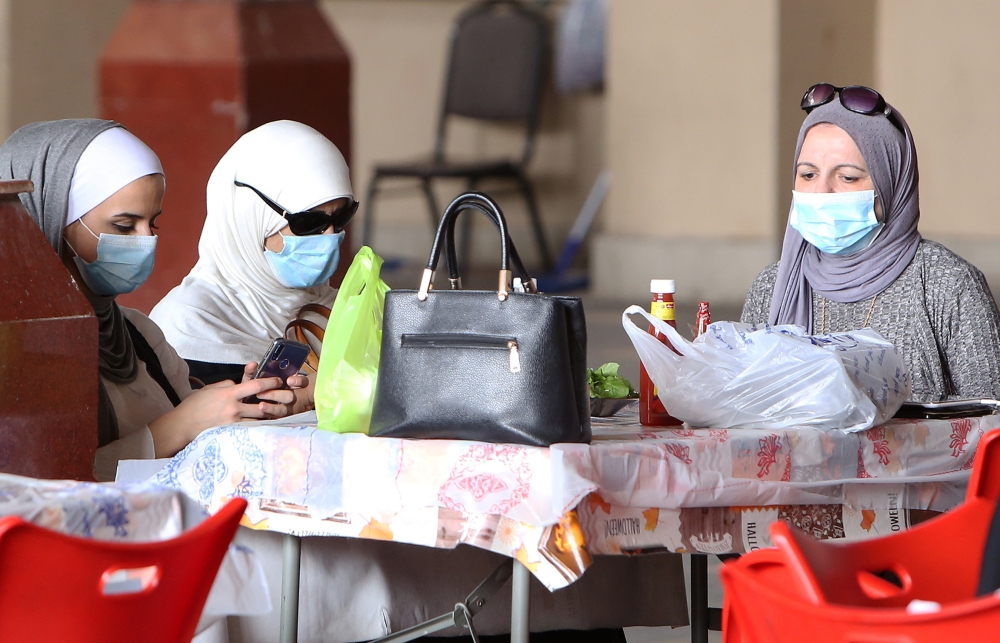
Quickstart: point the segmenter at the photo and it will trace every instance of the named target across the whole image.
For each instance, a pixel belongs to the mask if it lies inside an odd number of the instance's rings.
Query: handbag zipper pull
[[[510,340],[507,344],[509,351],[509,367],[511,373],[519,373],[521,370],[517,340]]]

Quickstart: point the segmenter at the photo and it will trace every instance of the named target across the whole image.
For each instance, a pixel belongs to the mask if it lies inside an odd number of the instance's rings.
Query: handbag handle
[[[445,251],[448,270],[450,287],[454,290],[462,288],[457,257],[457,247],[454,240],[456,216],[452,225],[446,230],[446,238]],[[510,259],[517,276],[521,279],[525,292],[536,293],[534,283],[521,260],[512,239],[508,238]],[[488,216],[499,229],[499,223],[490,210],[477,203],[467,203],[459,212],[471,209],[479,210]]]
[[[305,313],[312,313],[317,314],[328,320],[331,314],[331,308],[321,304],[313,303],[309,303],[302,306],[297,314],[297,317],[301,317]]]
[[[324,329],[314,322],[302,319],[293,319],[286,326],[285,332],[286,338],[290,330],[293,332],[295,340],[311,347],[306,362],[311,367],[314,372],[318,372],[319,361],[320,357],[313,349],[305,333],[310,332],[322,343],[325,333]]]
[[[306,332],[313,334],[322,345],[325,334],[324,328],[318,324],[310,320],[302,318],[303,313],[314,313],[328,320],[332,309],[320,304],[310,303],[302,306],[295,319],[291,320],[286,326],[284,335],[286,339],[291,330],[295,339],[301,343],[311,346],[306,362],[314,372],[318,372],[319,356],[313,348],[307,337]]]
[[[510,293],[512,274],[509,268],[510,243],[505,218],[496,203],[482,192],[469,192],[459,196],[448,205],[443,214],[437,230],[427,266],[423,272],[417,295],[420,301],[425,301],[431,288],[442,249],[446,242],[447,230],[454,227],[454,220],[460,211],[469,208],[472,203],[480,204],[499,228],[501,240],[501,267],[499,273],[497,297],[501,301],[505,301]],[[481,208],[473,208],[482,211]]]

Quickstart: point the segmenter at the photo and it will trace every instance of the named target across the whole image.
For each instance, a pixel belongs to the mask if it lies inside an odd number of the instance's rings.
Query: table
[[[960,502],[980,436],[1000,425],[1000,416],[930,421],[899,420],[858,434],[811,429],[785,430],[651,429],[638,425],[634,407],[611,419],[595,419],[593,444],[560,444],[547,448],[467,442],[377,439],[358,434],[337,434],[316,430],[314,416],[222,427],[205,432],[156,475],[157,483],[186,492],[212,511],[236,494],[249,500],[247,525],[295,536],[324,535],[380,539],[449,549],[462,542],[515,558],[515,582],[526,582],[529,571],[551,590],[566,586],[581,577],[595,554],[623,554],[660,550],[707,554],[741,553],[768,544],[766,522],[793,517],[819,535],[865,537],[907,528],[911,511],[944,511]],[[286,556],[291,566],[296,559],[295,539],[287,539]],[[288,596],[288,618],[293,618],[294,602]]]
[[[0,516],[16,516],[45,528],[87,538],[124,542],[146,542],[173,538],[201,522],[207,515],[203,508],[181,492],[149,484],[116,485],[67,481],[42,480],[0,473]],[[244,548],[231,546],[224,558],[205,604],[198,632],[225,615],[262,614],[271,608],[266,584],[254,553]]]

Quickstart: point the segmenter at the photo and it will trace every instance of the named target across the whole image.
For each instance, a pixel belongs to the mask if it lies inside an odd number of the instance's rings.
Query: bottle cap
[[[675,292],[675,280],[671,279],[653,279],[650,283],[650,292],[664,294],[670,293],[671,294]]]

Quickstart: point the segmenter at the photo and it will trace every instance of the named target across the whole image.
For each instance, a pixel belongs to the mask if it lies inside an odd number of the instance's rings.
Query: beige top
[[[119,459],[151,459],[155,457],[153,441],[148,425],[174,408],[163,389],[147,372],[144,362],[140,361],[138,377],[130,384],[118,384],[102,377],[117,418],[119,433],[119,439],[97,450],[94,465],[95,478],[99,481],[114,481]],[[136,310],[122,307],[123,314],[144,337],[157,355],[164,373],[181,400],[185,399],[192,391],[188,377],[188,368],[186,363],[166,341],[160,328],[144,314]]]

